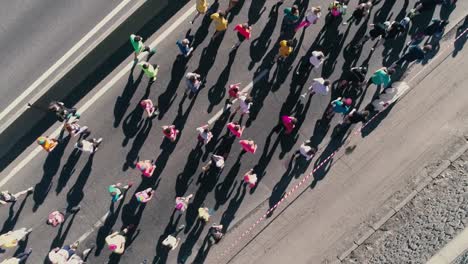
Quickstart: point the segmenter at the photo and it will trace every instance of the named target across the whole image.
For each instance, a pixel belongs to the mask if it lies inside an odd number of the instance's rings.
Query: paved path
[[[292,71],[310,46],[330,52],[329,60],[323,65],[322,75],[335,81],[341,74],[341,67],[363,63],[370,49],[370,44],[366,45],[359,60],[352,56],[344,58],[339,50],[346,47],[353,39],[363,35],[365,26],[339,26],[338,31],[329,30],[318,38],[318,33],[324,26],[323,22],[296,34],[301,46],[292,56],[291,61],[279,69],[275,66],[270,70],[269,62],[275,53],[282,13],[277,14],[270,1],[245,1],[231,23],[252,22],[254,29],[252,41],[242,44],[238,51],[229,53],[237,38],[230,30],[222,39],[210,42],[213,27],[208,20],[199,19],[192,27],[186,19],[180,25],[176,22],[187,13],[185,8],[149,39],[148,44],[162,36],[166,29],[176,26],[178,31],[169,33],[157,46],[158,53],[149,60],[162,66],[158,79],[152,86],[137,68],[119,78],[119,74],[130,63],[131,58],[117,68],[80,102],[79,108],[110,87],[83,115],[81,123],[90,127],[94,136],[104,136],[103,146],[93,158],[73,150],[74,139],[61,145],[48,156],[42,152],[33,159],[2,187],[13,191],[30,186],[36,186],[36,193],[21,207],[16,205],[7,229],[25,226],[35,226],[34,234],[28,239],[28,245],[36,248],[30,262],[40,263],[51,247],[74,241],[90,230],[97,223],[104,222],[104,227],[98,227],[83,241],[84,246],[97,243],[98,249],[91,258],[90,263],[103,263],[110,257],[103,240],[109,232],[129,223],[137,224],[138,234],[120,259],[121,263],[134,263],[145,258],[160,263],[191,262],[197,255],[197,263],[204,254],[198,254],[208,228],[194,222],[195,209],[203,203],[216,210],[212,222],[222,223],[229,229],[265,200],[274,204],[294,179],[302,174],[304,170],[297,170],[294,175],[285,173],[284,163],[303,141],[314,135],[314,143],[326,145],[332,130],[320,120],[331,97],[313,96],[310,100],[297,103],[303,84],[292,76]],[[250,117],[244,119],[248,126],[244,136],[253,138],[260,146],[256,155],[240,154],[238,143],[224,137],[227,118],[222,118],[213,124],[215,137],[207,147],[197,148],[195,128],[203,124],[221,109],[226,96],[224,87],[229,83],[241,82],[243,87],[247,86],[255,79],[251,92],[254,98],[254,105]],[[72,221],[68,221],[62,229],[53,229],[42,224],[48,213],[54,209],[81,204],[83,208]],[[210,151],[230,150],[225,169],[218,179],[212,175],[202,175],[200,168]],[[115,206],[113,215],[107,215],[110,203],[106,188],[110,183],[132,180],[137,183],[123,202]],[[206,76],[207,83],[195,99],[183,98],[185,72],[195,70]],[[292,137],[285,137],[273,130],[282,113],[295,113],[302,120],[299,131]],[[176,59],[177,51],[174,43],[185,35],[190,28],[196,39],[196,48],[193,56],[188,62]],[[186,224],[181,247],[167,255],[159,245],[163,238],[181,223]],[[140,175],[129,166],[138,159],[156,159],[157,169],[152,179],[141,181]],[[369,61],[370,73],[380,67],[384,56],[387,65],[398,56],[398,51],[380,45]],[[149,96],[161,106],[162,114],[152,121],[143,120],[138,101]],[[194,204],[183,217],[172,215],[175,195],[195,193]],[[240,185],[241,174],[254,166],[260,175],[265,174],[255,191],[250,192]],[[157,186],[156,197],[145,206],[137,206],[131,198],[134,191],[148,186]],[[175,124],[181,131],[180,139],[175,143],[163,141],[160,125]],[[378,14],[383,17],[391,13],[400,18],[409,4],[397,3],[386,4]],[[347,199],[341,183],[319,185],[323,193],[341,193],[340,198]],[[37,146],[32,146],[0,175],[4,177]],[[302,82],[307,84],[321,73],[313,72]],[[319,205],[332,208],[334,201],[324,200]],[[375,88],[373,86],[364,99],[364,104],[369,101]],[[339,121],[337,116],[330,125],[331,129]],[[1,220],[9,218],[6,212],[0,215]],[[359,181],[368,181],[368,174]],[[45,236],[53,240],[44,243]],[[329,226],[321,231],[326,235]],[[321,6],[326,6],[326,1],[320,1]],[[402,39],[397,42],[401,45],[406,41]],[[256,78],[266,73],[266,78]],[[116,83],[108,85],[116,77]]]

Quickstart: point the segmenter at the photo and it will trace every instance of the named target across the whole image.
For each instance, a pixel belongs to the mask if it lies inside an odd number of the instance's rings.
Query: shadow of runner
[[[464,21],[462,25],[456,29],[456,40],[454,43],[454,50],[452,54],[452,58],[453,57],[457,56],[458,52],[462,50],[468,38],[468,33],[464,31],[468,28],[468,16],[466,16]],[[464,34],[463,36],[460,34]]]
[[[70,155],[67,161],[62,168],[60,175],[58,179],[56,189],[55,188],[56,194],[59,194],[63,189],[64,188],[74,172],[75,172],[75,166],[76,166],[78,162],[82,152],[78,149],[74,149]]]
[[[82,200],[84,196],[83,190],[91,173],[92,169],[93,160],[93,156],[91,155],[88,159],[88,160],[84,167],[80,173],[75,183],[72,188],[71,188],[67,194],[67,199],[68,205],[67,209],[71,210],[70,209],[78,205]]]
[[[224,212],[220,221],[220,224],[223,225],[223,233],[224,233],[228,230],[229,226],[235,218],[236,213],[240,207],[244,198],[246,194],[246,184],[239,183],[239,185],[234,196],[229,202],[228,206]]]
[[[212,113],[213,107],[219,104],[225,96],[226,92],[226,86],[228,82],[232,65],[233,65],[234,61],[237,51],[237,49],[235,49],[230,52],[229,53],[229,59],[226,66],[220,74],[217,81],[208,91],[208,99],[210,103],[207,110],[208,113]]]
[[[105,244],[105,238],[112,232],[112,228],[115,224],[118,218],[119,213],[122,208],[124,200],[125,200],[126,193],[124,193],[124,198],[122,198],[119,202],[119,204],[116,210],[114,210],[114,203],[111,202],[109,213],[101,227],[98,229],[96,237],[96,249],[94,254],[95,256],[99,256]]]
[[[34,201],[33,212],[36,212],[39,207],[43,203],[49,192],[52,187],[52,179],[58,171],[60,165],[61,159],[64,153],[65,149],[68,144],[70,138],[68,137],[61,142],[57,146],[53,151],[49,153],[44,163],[43,168],[44,173],[42,177],[40,182],[36,184],[34,188],[33,199]]]
[[[135,163],[138,159],[138,155],[146,140],[149,135],[150,132],[152,127],[152,120],[149,118],[144,121],[144,124],[136,136],[131,148],[127,154],[126,159],[126,161],[123,166],[123,171],[126,171],[130,166],[130,168],[134,168],[135,167]]]
[[[179,174],[177,176],[176,184],[175,189],[176,193],[176,197],[180,197],[184,195],[188,189],[189,185],[192,183],[193,179],[191,179],[192,177],[196,172],[198,168],[200,161],[202,153],[201,149],[199,148],[194,148],[189,154],[185,165],[183,171]]]
[[[143,71],[139,68],[136,69],[140,72],[136,80],[133,79],[133,72],[137,64],[138,63],[134,63],[132,67],[128,78],[127,83],[121,95],[117,99],[115,103],[114,110],[114,122],[113,126],[118,127],[124,116],[127,110],[130,105],[130,101],[139,85],[142,79],[143,75]]]
[[[24,198],[15,214],[14,211],[14,207],[16,203],[14,203],[10,205],[8,218],[5,221],[0,232],[0,234],[3,234],[9,231],[13,230],[26,203],[27,198],[31,194],[27,194]]]
[[[185,263],[190,256],[191,256],[193,248],[194,247],[204,228],[205,224],[201,220],[197,220],[197,222],[193,229],[190,232],[181,246],[177,257],[177,263],[181,264]]]
[[[170,250],[166,247],[162,245],[162,241],[169,235],[175,233],[177,228],[178,223],[181,218],[182,214],[177,213],[178,215],[174,223],[174,217],[176,213],[176,210],[173,210],[173,212],[171,215],[169,222],[164,230],[163,234],[159,237],[159,238],[156,245],[156,254],[152,262],[154,264],[165,264],[167,261],[168,254]]]
[[[57,232],[56,236],[53,239],[51,245],[49,249],[51,250],[54,248],[63,246],[75,218],[76,214],[75,213],[71,215],[67,224],[67,226],[64,231],[63,228],[63,224],[60,225]],[[48,259],[48,256],[46,256],[46,259]]]
[[[229,199],[234,189],[236,184],[237,184],[236,179],[240,170],[241,163],[240,162],[241,157],[239,154],[238,158],[227,174],[224,178],[223,182],[219,183],[215,188],[215,192],[214,194],[216,202],[215,207],[214,205],[214,210],[216,210],[222,205],[226,203]]]

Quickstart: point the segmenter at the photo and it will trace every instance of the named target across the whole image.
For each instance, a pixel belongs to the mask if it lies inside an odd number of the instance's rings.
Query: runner
[[[152,82],[156,81],[159,69],[159,65],[155,64],[154,65],[147,62],[140,62],[138,65],[140,66],[147,77],[150,78],[150,82]]]
[[[278,53],[272,62],[272,64],[276,63],[280,58],[282,62],[284,60],[292,53],[294,44],[293,40],[281,40],[279,44],[280,47]]]
[[[308,88],[307,92],[301,95],[302,98],[305,98],[307,94],[308,92],[310,96],[314,95],[316,93],[320,95],[327,96],[330,90],[330,81],[322,78],[314,78],[313,81],[312,85]]]
[[[206,125],[199,127],[196,129],[199,133],[198,137],[198,141],[204,143],[202,144],[207,144],[213,137],[212,131],[211,133],[208,123]]]
[[[346,14],[347,8],[345,1],[332,1],[329,6],[328,9],[330,13],[331,17],[335,17],[334,18],[340,17]]]
[[[171,125],[169,126],[162,126],[164,136],[170,140],[171,142],[175,142],[178,134],[179,134],[180,131],[175,128],[175,125]]]
[[[150,47],[143,44],[143,38],[140,36],[133,34],[131,34],[130,37],[130,41],[134,50],[134,60],[137,61],[138,61],[138,55],[142,52],[148,52],[149,54],[153,54],[155,53],[155,49],[151,50]]]
[[[1,205],[5,205],[9,203],[15,203],[19,197],[26,194],[27,195],[33,193],[34,189],[34,187],[31,187],[27,189],[16,193],[14,194],[11,193],[7,190],[0,192],[0,203]]]
[[[21,228],[16,230],[7,232],[7,233],[0,235],[0,248],[12,248],[17,246],[20,240],[24,238],[32,232],[32,228],[28,229],[24,228]]]
[[[220,225],[214,224],[210,227],[209,232],[209,240],[213,239],[215,243],[217,243],[222,239],[223,235],[224,235],[222,231],[223,227],[223,225]]]
[[[197,15],[196,13],[195,17],[188,23],[193,24],[196,19],[201,15],[205,15],[208,10],[208,4],[207,0],[197,0],[196,5]]]
[[[382,68],[378,70],[373,74],[369,80],[368,84],[374,84],[378,86],[381,85],[385,88],[388,87],[391,82],[391,75],[396,71],[392,68],[382,67]]]
[[[237,31],[238,42],[232,46],[232,49],[237,49],[245,39],[249,40],[251,36],[251,32],[252,28],[248,23],[243,23],[245,24],[239,24],[235,26],[234,31]]]
[[[317,148],[312,146],[311,147],[311,142],[309,139],[302,144],[301,145],[299,150],[294,154],[293,158],[295,159],[299,157],[300,156],[304,157],[307,161],[311,160],[315,155],[317,151]]]
[[[42,136],[37,139],[37,143],[46,151],[49,152],[53,151],[58,144],[58,140],[53,138],[50,138],[46,136]]]
[[[239,110],[241,110],[241,115],[248,114],[250,113],[250,109],[253,104],[252,102],[253,98],[246,94],[242,94],[244,95],[240,95],[238,98],[240,101],[239,105],[235,112],[236,112]]]
[[[117,183],[109,186],[108,189],[109,192],[112,198],[112,202],[116,202],[122,199],[128,190],[128,189],[134,184],[130,182],[126,185],[124,186],[123,187],[121,183]]]
[[[230,132],[230,134],[238,138],[240,138],[241,137],[243,132],[245,128],[246,127],[240,126],[238,122],[231,122],[227,124],[227,127]]]
[[[294,129],[297,122],[297,120],[295,117],[291,116],[284,115],[282,116],[281,117],[281,121],[286,131],[286,134],[291,134]]]
[[[241,146],[243,151],[253,153],[251,154],[255,154],[257,147],[257,145],[253,140],[249,139],[247,140],[240,140],[239,142]]]
[[[441,38],[446,26],[449,24],[449,21],[445,20],[436,19],[432,19],[431,24],[425,28],[424,33],[427,36],[434,37],[438,39]]]
[[[327,119],[331,119],[333,117],[334,113],[341,113],[344,117],[349,111],[352,103],[352,99],[348,98],[346,98],[338,97],[338,98],[332,101],[326,113],[326,115]]]
[[[180,51],[186,58],[190,56],[193,50],[193,47],[190,46],[190,42],[189,39],[186,38],[181,41],[179,39],[176,43]]]
[[[300,16],[299,10],[297,5],[293,5],[292,7],[284,9],[284,15],[281,27],[281,31],[280,35],[291,32],[295,29],[297,23],[299,22]]]
[[[200,207],[198,210],[198,219],[204,222],[205,223],[209,222],[211,216],[210,211],[208,207]]]
[[[75,137],[83,133],[90,133],[87,126],[83,126],[81,127],[78,123],[79,119],[77,118],[72,120],[70,119],[64,123],[64,129],[68,132],[71,137]]]
[[[154,195],[155,192],[156,191],[151,188],[148,188],[144,190],[136,193],[135,196],[138,202],[142,203],[146,203],[152,199]]]
[[[307,63],[302,60],[297,68],[296,75],[300,75],[302,71],[303,72],[309,72],[310,70],[319,68],[321,66],[325,59],[325,55],[320,51],[312,51],[311,55]],[[300,70],[303,68],[304,68],[304,70]],[[308,66],[303,66],[303,65],[307,65]]]
[[[225,163],[225,159],[223,156],[212,154],[210,160],[206,165],[202,167],[202,171],[205,172],[209,170],[210,168],[214,167],[219,170],[222,170],[224,167]]]
[[[408,48],[408,50],[395,64],[401,67],[405,62],[410,63],[415,61],[419,62],[423,60],[430,51],[432,51],[432,46],[430,45],[424,45],[422,48],[418,45],[413,45]]]
[[[47,224],[53,226],[51,227],[55,227],[64,223],[69,216],[77,213],[81,208],[79,205],[67,210],[69,209],[65,209],[61,211],[63,212],[57,211],[57,210],[50,213],[48,217]]]
[[[105,239],[109,249],[112,253],[119,254],[119,255],[123,254],[125,250],[126,236],[131,228],[133,227],[133,225],[129,225],[121,230],[122,231],[117,231],[107,236]]]
[[[79,242],[72,243],[74,244],[64,246],[61,248],[58,247],[54,248],[49,252],[48,257],[49,261],[53,264],[64,264],[68,263],[67,261],[76,253],[79,243]]]
[[[140,102],[140,105],[144,110],[148,118],[157,117],[155,116],[159,115],[159,110],[158,106],[154,106],[154,105],[151,99],[145,99]]]
[[[176,197],[175,202],[175,210],[182,212],[185,212],[188,207],[188,204],[190,200],[193,196],[193,194],[191,194],[185,197]]]
[[[178,233],[184,229],[185,227],[185,225],[180,225],[176,230],[174,233],[170,234],[162,241],[162,245],[166,247],[171,250],[172,250],[176,249],[180,241],[180,238],[177,238]]]
[[[77,113],[77,108],[69,108],[65,107],[64,102],[53,101],[48,105],[48,110],[56,114],[57,119],[60,123],[61,122],[65,121],[72,117],[76,117],[79,118],[81,114]],[[29,104],[28,104],[31,108],[33,106]]]
[[[144,177],[150,178],[153,174],[156,167],[152,160],[143,160],[137,162],[136,167],[141,172]]]
[[[30,255],[32,252],[32,248],[30,248],[26,251],[18,254],[16,254],[16,256],[3,260],[0,264],[18,264],[25,263],[27,259]]]
[[[225,13],[220,11],[218,11],[218,12],[211,15],[210,17],[214,22],[216,31],[215,32],[211,39],[213,40],[220,35],[226,31],[228,26],[228,22],[226,18],[225,17]]]
[[[343,124],[346,125],[355,124],[361,122],[366,123],[368,119],[370,113],[366,110],[362,111],[359,111],[355,108],[353,108],[350,112],[350,113],[345,116],[343,120]]]
[[[255,174],[253,169],[251,169],[245,173],[243,179],[244,183],[248,184],[249,186],[249,188],[254,188],[256,186],[257,180],[257,175]]]
[[[347,21],[343,22],[343,25],[346,25],[355,21],[358,23],[365,17],[366,17],[370,14],[370,10],[372,7],[372,2],[370,1],[366,1],[368,2],[360,3],[359,4],[353,12],[352,15]]]
[[[186,74],[186,80],[187,88],[185,92],[185,95],[190,92],[195,95],[198,91],[200,87],[202,82],[201,77],[199,74],[192,72],[190,72]]]
[[[311,7],[311,8],[308,12],[304,20],[296,26],[295,31],[296,32],[302,28],[302,27],[306,28],[313,24],[316,24],[320,18],[321,16],[321,7],[319,6],[315,7]]]
[[[85,152],[89,152],[90,154],[94,154],[98,149],[99,146],[102,142],[102,138],[97,138],[99,139],[94,138],[90,140],[84,139],[80,139],[74,146],[75,148]]]

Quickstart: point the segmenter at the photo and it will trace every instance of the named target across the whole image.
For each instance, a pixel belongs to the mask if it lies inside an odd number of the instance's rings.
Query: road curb
[[[79,48],[65,63],[54,71],[45,79],[41,83],[35,92],[18,104],[18,108],[8,115],[0,127],[0,160],[1,158],[0,171],[29,146],[34,142],[35,138],[52,126],[56,120],[45,112],[32,108],[27,108],[27,102],[39,107],[46,108],[50,101],[57,100],[65,102],[69,107],[76,104],[113,70],[117,66],[131,55],[132,50],[127,37],[132,33],[137,33],[147,39],[157,28],[145,28],[148,23],[152,27],[157,18],[174,15],[190,1],[186,0],[174,2],[167,0],[149,0],[147,1],[132,1],[102,28]],[[161,21],[159,26],[164,25],[165,21]]]
[[[352,246],[336,257],[341,261],[341,262],[349,256],[352,252],[363,244],[368,239],[378,230],[392,217],[415,198],[418,193],[420,192],[428,185],[437,177],[441,175],[450,165],[468,151],[468,141],[463,144],[450,156],[449,160],[443,160],[432,173],[427,176],[416,186],[414,190],[405,197],[399,204],[394,207],[391,207],[390,211],[381,218],[371,226],[371,230],[366,232],[358,239],[354,242]]]

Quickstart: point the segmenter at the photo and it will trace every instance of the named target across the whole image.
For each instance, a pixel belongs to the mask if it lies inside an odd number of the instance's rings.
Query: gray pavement
[[[34,247],[31,263],[40,263],[52,246],[73,242],[100,222],[104,225],[95,229],[85,240],[82,247],[97,244],[97,248],[89,263],[103,263],[110,258],[104,243],[104,238],[111,231],[130,223],[136,225],[135,240],[130,243],[124,255],[120,257],[110,256],[111,263],[137,263],[145,258],[155,263],[202,262],[206,255],[202,246],[208,228],[195,221],[196,210],[202,203],[215,210],[212,222],[221,223],[229,229],[237,224],[261,203],[275,204],[289,185],[302,175],[307,166],[285,173],[285,165],[301,143],[312,136],[313,143],[326,145],[332,129],[338,121],[337,116],[329,125],[320,120],[331,97],[314,96],[298,104],[299,96],[311,79],[320,75],[336,80],[342,73],[341,68],[363,63],[371,47],[370,43],[365,46],[359,60],[340,51],[364,34],[365,25],[331,26],[325,31],[323,21],[296,35],[302,48],[297,48],[291,59],[279,68],[275,64],[270,71],[270,62],[275,53],[282,13],[272,9],[272,1],[241,2],[240,11],[232,19],[231,25],[248,21],[253,24],[253,39],[243,43],[237,51],[230,53],[230,48],[238,39],[229,29],[223,38],[210,43],[210,37],[214,30],[209,21],[200,19],[192,26],[186,20],[157,46],[158,52],[149,60],[161,66],[158,80],[152,86],[137,68],[117,81],[95,104],[84,113],[80,123],[91,128],[93,136],[104,136],[103,146],[94,157],[73,150],[74,139],[66,141],[50,154],[41,153],[20,170],[3,188],[13,191],[31,186],[37,187],[35,193],[27,199],[23,207],[16,205],[6,230],[23,226],[35,227],[25,247]],[[224,136],[227,117],[223,117],[214,123],[213,131],[216,136],[208,146],[197,148],[195,128],[203,124],[221,108],[226,97],[225,86],[230,83],[241,82],[243,87],[265,71],[269,74],[252,86],[254,105],[250,117],[243,120],[248,126],[244,136],[253,138],[258,144],[257,155],[241,154],[239,144]],[[292,76],[292,70],[311,47],[330,53],[321,73],[313,72],[303,80]],[[50,210],[81,204],[83,209],[61,229],[54,229],[42,224]],[[109,209],[110,201],[106,188],[109,184],[130,179],[136,182],[124,200],[113,208],[114,213],[103,219]],[[211,174],[203,175],[200,168],[209,152],[229,152],[225,169],[219,176]],[[206,77],[206,85],[194,99],[183,97],[185,72],[195,70]],[[372,55],[369,61],[369,73],[382,66],[382,59],[387,66],[398,56],[398,51],[382,44]],[[275,129],[280,114],[293,113],[300,117],[299,132],[286,137]],[[176,40],[184,37],[190,28],[195,37],[196,49],[188,62],[177,58]],[[159,244],[177,225],[186,224],[180,248],[167,254]],[[138,102],[146,96],[158,102],[161,108],[161,116],[151,121],[143,119]],[[377,17],[385,17],[391,13],[399,19],[410,4],[386,0],[384,6],[376,6]],[[156,159],[157,169],[152,179],[143,179],[131,166],[138,159]],[[184,216],[172,215],[175,196],[194,193],[194,202]],[[145,206],[138,206],[132,198],[134,191],[156,185],[156,197]],[[241,175],[253,166],[261,176],[259,186],[251,192],[241,185]],[[128,58],[124,64],[118,67],[79,103],[78,108],[97,95],[132,59]],[[180,137],[174,144],[163,140],[160,126],[174,123],[181,132]],[[177,14],[148,40],[149,44],[178,20]],[[321,192],[338,194],[342,185],[320,184]],[[0,175],[4,177],[37,146],[32,146]],[[373,91],[365,95],[363,106],[370,101]],[[4,221],[9,217],[6,212],[0,215],[0,221]],[[329,206],[333,203],[329,200],[320,206]],[[397,40],[401,47],[405,39]],[[320,1],[321,6],[326,6],[326,1]],[[184,14],[190,6],[180,12]]]
[[[70,0],[60,1],[47,0],[43,1],[26,0],[22,1],[2,1],[0,12],[0,55],[2,59],[0,63],[0,78],[4,84],[0,90],[0,109],[4,109],[30,85],[45,72],[111,11],[118,5],[119,1],[106,0],[96,1],[91,0],[75,1]]]

